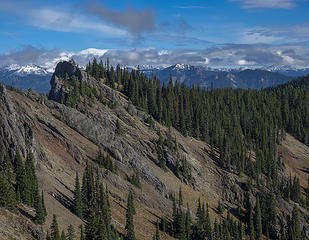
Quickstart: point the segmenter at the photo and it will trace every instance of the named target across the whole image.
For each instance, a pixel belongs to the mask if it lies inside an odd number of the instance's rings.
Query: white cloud
[[[282,38],[277,36],[270,35],[266,35],[260,32],[258,31],[260,30],[251,30],[253,29],[245,31],[244,32],[239,35],[241,35],[240,38],[239,43],[246,44],[251,44],[266,43],[264,44],[277,42],[281,40],[282,40]]]
[[[246,66],[251,65],[255,65],[256,64],[253,60],[252,62],[242,59],[240,60],[238,60],[237,64],[238,62],[238,65],[244,66],[245,65]]]
[[[283,59],[286,63],[291,65],[292,64],[295,62],[295,58],[294,60],[293,57],[290,56],[282,53],[283,52],[279,50],[278,52],[277,50],[277,54],[283,58]]]
[[[243,8],[280,8],[287,9],[292,8],[296,6],[295,0],[229,0],[232,2],[240,2]]]
[[[56,49],[52,50],[38,49],[31,46],[5,53],[0,55],[0,66],[15,64],[23,65],[28,64],[33,64],[42,66],[50,69],[54,68],[59,61],[68,60],[72,58],[81,66],[84,66],[95,57],[104,61],[109,58],[111,65],[119,64],[122,66],[130,66],[143,65],[147,64],[153,66],[169,66],[177,63],[214,67],[254,67],[279,66],[288,65],[294,67],[309,67],[309,49],[303,46],[291,45],[285,45],[277,46],[262,44],[245,45],[241,44],[235,45],[231,44],[225,46],[214,48],[210,48],[202,50],[168,50],[152,48],[142,48],[121,50],[111,49],[99,49],[91,48],[76,52],[62,51]]]
[[[114,27],[101,23],[95,22],[94,20],[90,20],[81,15],[62,12],[58,10],[50,9],[36,9],[29,12],[28,17],[29,15],[29,23],[33,26],[38,27],[43,29],[59,31],[66,32],[78,32],[91,31],[95,31],[112,35],[116,35],[121,36],[127,35],[127,32],[121,29]]]
[[[104,54],[108,52],[108,50],[106,49],[99,49],[93,48],[90,48],[83,50],[79,52],[78,53],[78,54],[83,55],[92,55],[103,56]]]

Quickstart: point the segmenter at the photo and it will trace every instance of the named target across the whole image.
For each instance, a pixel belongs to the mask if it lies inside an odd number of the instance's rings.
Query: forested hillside
[[[261,90],[203,89],[170,83],[166,86],[154,77],[150,79],[138,71],[130,71],[95,60],[87,66],[86,72],[78,68],[73,61],[59,63],[51,80],[51,91],[48,98],[30,91],[26,92],[1,86],[0,130],[0,178],[0,206],[25,216],[38,226],[43,226],[41,231],[31,231],[34,237],[40,239],[81,239],[196,239],[278,239],[295,240],[308,238],[309,189],[307,185],[308,172],[304,168],[302,176],[288,166],[287,157],[291,155],[299,162],[309,163],[307,158],[300,159],[301,154],[292,150],[285,145],[287,135],[300,145],[304,153],[308,150],[309,138],[309,77],[300,78],[282,86]]]

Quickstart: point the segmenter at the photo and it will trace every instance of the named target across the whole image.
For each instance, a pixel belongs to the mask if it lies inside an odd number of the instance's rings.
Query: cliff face
[[[118,170],[117,175],[105,169],[98,169],[100,179],[110,187],[113,223],[120,232],[124,232],[125,220],[125,200],[129,189],[133,188],[137,207],[137,214],[135,218],[137,239],[151,239],[155,227],[154,223],[162,216],[171,216],[172,203],[168,198],[169,194],[178,192],[179,186],[183,189],[184,205],[189,204],[193,215],[198,198],[210,204],[212,216],[218,216],[215,210],[218,200],[222,200],[227,207],[237,208],[237,202],[243,202],[246,192],[243,186],[245,179],[218,167],[205,151],[210,148],[207,144],[188,137],[184,137],[174,129],[168,129],[153,120],[148,123],[150,117],[145,113],[138,110],[120,93],[108,87],[71,63],[63,62],[58,64],[51,80],[51,91],[48,98],[31,91],[10,91],[0,84],[0,143],[4,148],[11,149],[10,155],[14,156],[16,147],[25,157],[29,151],[35,152],[36,167],[40,189],[44,190],[47,209],[49,215],[43,229],[49,228],[53,213],[57,215],[59,224],[64,229],[71,223],[76,226],[83,222],[70,212],[74,185],[75,173],[82,175],[87,160],[96,167],[95,161],[99,148],[110,155]],[[62,104],[64,94],[72,94],[72,88],[68,87],[66,79],[75,76],[81,84],[83,82],[94,91],[94,97],[81,96],[79,100],[80,104],[75,109]],[[171,139],[176,142],[177,150],[164,146],[161,150],[166,161],[167,171],[159,167],[159,155],[158,146],[159,134],[163,140]],[[191,170],[191,181],[175,173],[176,161],[180,156],[186,159]],[[136,172],[141,177],[142,189],[135,188],[128,180]],[[286,213],[291,213],[291,208],[284,207]],[[255,200],[253,195],[249,198],[254,204]],[[281,206],[289,205],[282,200]],[[165,239],[172,239],[167,235]],[[301,209],[304,216],[305,210]],[[307,225],[307,220],[302,221]]]

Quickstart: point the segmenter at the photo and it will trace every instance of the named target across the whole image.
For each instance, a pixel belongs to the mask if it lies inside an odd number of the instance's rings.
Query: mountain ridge
[[[251,68],[239,68],[235,69],[231,68],[213,68],[202,66],[196,66],[185,64],[176,64],[166,67],[156,67],[145,65],[126,68],[138,70],[139,69],[149,77],[153,74],[157,76],[163,83],[167,84],[171,75],[173,76],[173,80],[181,83],[183,82],[189,86],[198,85],[203,88],[209,88],[212,86],[216,88],[228,87],[237,88],[249,88],[258,89],[276,85],[290,81],[294,78],[309,73],[309,69],[293,69],[285,68],[285,70],[278,68]],[[53,73],[54,69],[46,68],[36,65],[18,65],[14,64],[0,69],[0,81],[7,85],[12,85],[15,87],[25,89],[31,88],[36,91],[41,92],[48,93],[50,89],[49,81]],[[248,76],[244,75],[248,72]]]

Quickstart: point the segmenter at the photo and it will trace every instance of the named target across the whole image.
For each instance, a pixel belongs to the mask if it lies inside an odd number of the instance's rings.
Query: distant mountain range
[[[0,82],[1,82],[7,85],[11,85],[15,87],[23,89],[27,89],[31,88],[36,91],[46,93],[50,90],[50,84],[49,84],[51,77],[53,73],[53,69],[46,69],[42,67],[35,65],[28,65],[20,66],[15,64],[4,68],[0,68]]]
[[[141,69],[147,76],[151,77],[153,74],[159,78],[163,83],[168,84],[171,75],[173,82],[183,83],[190,86],[195,85],[204,88],[221,88],[225,87],[250,89],[259,89],[284,83],[289,81],[296,77],[307,75],[309,73],[309,69],[273,68],[275,67],[256,69],[252,69],[244,68],[240,69],[216,68],[211,68],[199,66],[194,66],[183,64],[177,64],[164,68],[153,68]]]
[[[174,83],[175,82],[183,83],[190,86],[195,85],[204,88],[221,88],[225,87],[250,89],[259,89],[284,83],[289,81],[296,77],[303,76],[309,74],[309,69],[295,69],[287,67],[273,67],[257,69],[245,69],[211,68],[207,67],[182,64],[177,64],[167,67],[156,67],[145,65],[137,67],[128,67],[136,69],[138,68],[148,76],[151,77],[153,74],[159,78],[163,83],[167,84],[171,75]],[[36,65],[28,65],[20,66],[15,64],[6,67],[0,68],[0,81],[7,85],[11,85],[23,89],[27,89],[31,88],[36,91],[46,93],[51,89],[49,83],[54,69],[49,69]]]

